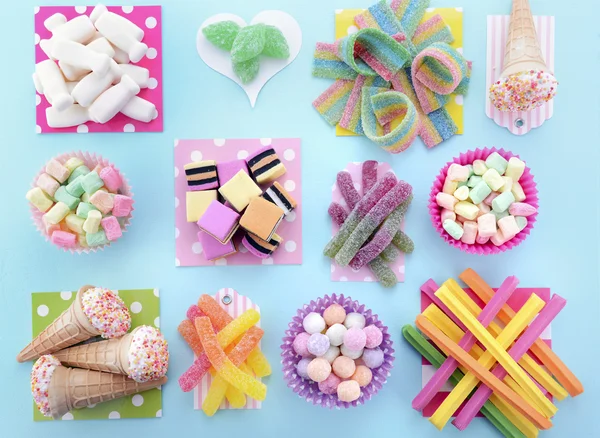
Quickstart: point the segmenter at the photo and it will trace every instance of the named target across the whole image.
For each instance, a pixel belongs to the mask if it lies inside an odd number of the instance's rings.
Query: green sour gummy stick
[[[237,36],[240,31],[240,26],[236,23],[232,21],[222,21],[206,26],[202,31],[207,40],[217,47],[230,52]]]

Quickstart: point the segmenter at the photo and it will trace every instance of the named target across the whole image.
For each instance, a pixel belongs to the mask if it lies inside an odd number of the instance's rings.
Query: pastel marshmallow
[[[509,215],[509,214],[507,210],[502,212],[497,212],[493,210],[492,209],[490,213],[494,215],[496,217],[496,221],[498,221],[503,218]]]
[[[458,199],[460,201],[466,201],[469,196],[469,188],[466,186],[460,186],[454,193],[454,197]]]
[[[78,198],[84,193],[84,190],[82,185],[82,181],[83,177],[79,175],[79,177],[69,183],[66,187],[66,191],[71,195]]]
[[[452,220],[456,220],[456,216],[457,217],[454,211],[446,209],[442,209],[441,216],[441,220],[442,224],[445,220],[449,219]]]
[[[487,164],[486,166],[485,161],[481,160],[475,160],[473,163],[473,168],[474,174],[478,176],[482,176],[488,169]]]
[[[51,159],[46,165],[45,169],[47,174],[51,176],[61,184],[65,182],[68,178],[70,174],[69,170],[64,166],[56,159]]]
[[[465,221],[463,224],[463,234],[461,238],[461,241],[466,244],[473,244],[475,243],[478,231],[478,224],[473,221]]]
[[[475,220],[479,214],[479,208],[471,202],[463,201],[459,201],[456,205],[454,210],[456,214],[462,216],[468,220]]]
[[[43,216],[47,224],[57,224],[61,222],[70,212],[70,210],[68,206],[62,202],[58,202],[51,208]]]
[[[78,177],[90,173],[90,169],[86,166],[85,165],[81,165],[81,166],[76,167],[71,173],[68,179],[68,183],[72,182],[74,180]]]
[[[90,203],[96,207],[103,215],[106,215],[112,211],[114,204],[113,196],[105,191],[97,190],[90,198]]]
[[[526,217],[516,216],[515,219],[519,228],[519,231],[521,231],[526,228],[528,223],[528,219]]]
[[[109,241],[104,230],[100,230],[94,233],[87,233],[86,236],[86,241],[88,246],[92,247],[96,246],[105,245],[109,243]]]
[[[117,218],[113,216],[102,218],[101,222],[101,226],[105,233],[106,237],[108,241],[114,241],[118,239],[122,236],[122,232],[121,227]]]
[[[503,218],[498,221],[498,226],[501,231],[502,229],[502,234],[509,240],[518,234],[520,230],[514,216],[509,215]]]
[[[516,202],[522,202],[526,200],[526,196],[522,187],[520,183],[518,182],[513,182],[512,188],[511,190],[515,198]]]
[[[511,191],[512,190],[513,180],[509,177],[503,176],[502,178],[504,182],[503,186],[498,190],[500,191],[498,192],[503,193],[507,191]]]
[[[525,163],[517,157],[512,157],[508,160],[508,164],[506,169],[505,176],[510,177],[514,182],[518,182],[522,176],[524,172],[525,168]]]
[[[453,181],[467,181],[470,175],[470,172],[468,167],[453,163],[448,170],[447,176]]]
[[[496,246],[500,246],[507,242],[509,239],[506,238],[503,234],[500,228],[499,230],[498,228],[497,233],[490,237],[491,242]]]
[[[443,187],[442,192],[448,194],[453,195],[454,193],[458,188],[458,182],[454,181],[453,181],[447,176],[444,183]]]
[[[490,195],[485,198],[483,202],[487,205],[491,207],[494,199],[498,196],[499,196],[499,193],[495,192],[491,192]]]
[[[68,229],[72,231],[76,234],[81,234],[84,232],[83,227],[83,225],[85,221],[86,220],[76,215],[71,213],[71,214],[67,215],[65,219],[64,220],[66,225]]]
[[[461,225],[455,221],[449,219],[443,222],[443,227],[446,232],[452,237],[456,240],[460,240],[462,237],[464,233],[464,231]]]
[[[496,221],[496,216],[490,213],[481,215],[477,218],[478,232],[480,237],[488,238],[496,234],[497,230]]]
[[[479,207],[480,212],[479,216],[483,215],[484,214],[490,213],[491,209],[488,205],[482,202],[482,203],[477,204],[478,209]]]
[[[51,238],[51,242],[58,246],[65,248],[71,248],[77,246],[77,238],[76,234],[60,230],[57,230],[52,232]]]
[[[436,201],[439,206],[443,208],[448,210],[453,211],[455,210],[455,206],[459,201],[452,195],[446,193],[440,192],[436,194]]]
[[[469,197],[474,204],[479,204],[483,202],[492,192],[492,190],[484,180],[481,180],[476,186],[471,189],[469,193]]]
[[[70,210],[75,210],[80,202],[80,198],[72,195],[67,192],[66,186],[61,186],[56,192],[54,196],[56,200],[64,203],[68,206]]]
[[[504,185],[504,181],[501,176],[496,169],[490,168],[483,174],[483,179],[486,183],[492,190],[497,191]]]
[[[529,204],[519,202],[515,202],[510,205],[509,209],[509,213],[514,216],[518,216],[527,217],[537,213],[537,208],[536,208]]]
[[[117,192],[121,187],[122,183],[122,179],[119,172],[113,167],[109,166],[102,169],[99,174],[100,177],[104,183],[104,186],[111,192]]]
[[[102,218],[102,214],[97,210],[92,210],[88,212],[88,216],[83,225],[83,229],[86,233],[91,234],[98,232],[101,222]]]
[[[93,171],[88,173],[82,177],[81,184],[84,190],[87,194],[91,195],[104,186],[104,183],[96,171]]]
[[[477,238],[476,239],[476,243],[482,245],[486,244],[489,240],[491,238],[487,237],[484,237],[478,234]]]
[[[490,169],[495,169],[501,176],[506,172],[508,161],[497,152],[494,152],[488,156],[485,161],[486,166]]]
[[[514,196],[511,191],[502,193],[493,200],[492,205],[492,209],[496,212],[501,213],[507,211],[511,204],[515,202]]]
[[[476,186],[479,182],[483,181],[483,178],[480,176],[476,175],[472,175],[469,179],[467,183],[468,188],[472,188]]]
[[[112,215],[116,217],[126,217],[131,213],[134,200],[131,197],[119,194],[116,194],[113,199],[113,204]]]
[[[60,224],[51,224],[47,222],[44,216],[42,217],[42,221],[46,234],[46,235],[51,236],[52,233],[57,230],[61,230]]]
[[[36,183],[37,187],[44,191],[48,196],[52,197],[60,186],[60,183],[53,178],[47,173],[42,173],[38,179]]]
[[[52,207],[54,203],[42,189],[38,187],[35,187],[27,192],[26,199],[33,205],[41,212],[46,212]]]
[[[71,173],[76,169],[84,165],[84,163],[80,158],[76,157],[70,157],[64,164],[64,165]]]
[[[91,204],[87,202],[80,202],[77,207],[76,214],[79,217],[83,219],[87,219],[89,212],[93,210],[97,210],[97,208]],[[113,212],[114,214],[114,209]]]

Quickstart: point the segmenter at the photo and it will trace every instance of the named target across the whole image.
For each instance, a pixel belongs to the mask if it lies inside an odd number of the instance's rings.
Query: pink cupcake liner
[[[440,172],[433,184],[430,195],[428,206],[432,223],[442,238],[449,244],[467,253],[481,255],[497,254],[511,249],[519,245],[530,233],[536,221],[538,212],[528,217],[528,225],[512,239],[502,245],[497,247],[490,240],[485,244],[466,244],[458,240],[453,239],[442,227],[441,218],[441,214],[442,208],[437,205],[436,200],[436,194],[442,191],[444,183],[449,167],[454,163],[462,165],[472,164],[474,160],[480,159],[484,160],[495,151],[506,159],[519,156],[503,149],[488,148],[461,153],[458,158],[454,158],[452,162],[448,162]],[[525,202],[537,208],[539,207],[537,187],[529,168],[527,166],[519,182],[523,189],[526,196]]]
[[[99,155],[91,154],[87,152],[78,151],[76,152],[64,153],[53,158],[63,163],[71,157],[76,157],[82,160],[87,167],[91,170],[99,164],[103,167],[112,167],[119,172],[122,179],[122,186],[118,193],[132,198],[134,196],[128,181],[123,173],[111,163]],[[46,241],[50,241],[50,236],[46,234],[45,227],[42,220],[44,214],[32,205],[30,207],[31,217],[35,226]],[[95,252],[111,245],[113,242],[107,243],[109,244],[97,246],[90,248],[83,247],[78,244],[73,248],[66,248],[54,245],[64,251],[80,254],[84,253]],[[134,207],[132,207],[132,211],[124,220],[120,220],[122,232],[125,233],[133,217],[133,213]],[[36,183],[41,174],[45,173],[45,164],[40,170],[31,183],[32,188],[36,187]]]
[[[333,294],[331,297],[325,296],[309,303],[298,310],[296,315],[289,324],[281,345],[282,353],[281,352],[284,379],[289,387],[300,397],[313,404],[332,409],[350,408],[361,405],[372,398],[385,384],[392,368],[394,359],[394,352],[392,341],[387,327],[382,324],[377,315],[360,303],[342,295]],[[378,368],[372,370],[373,378],[370,384],[361,389],[361,396],[352,403],[338,401],[337,394],[327,395],[320,392],[317,383],[301,377],[296,373],[296,367],[301,358],[293,349],[292,345],[295,338],[299,333],[304,332],[302,323],[305,316],[312,312],[322,313],[329,306],[335,303],[341,305],[347,313],[354,312],[362,314],[366,320],[366,325],[373,324],[383,332],[383,340],[379,348],[384,352],[384,363]]]

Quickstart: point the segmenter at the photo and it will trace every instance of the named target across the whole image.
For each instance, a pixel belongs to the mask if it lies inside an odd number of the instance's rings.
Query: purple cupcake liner
[[[283,375],[288,387],[292,389],[298,396],[313,404],[332,409],[336,409],[355,407],[363,404],[374,396],[385,384],[392,368],[394,359],[394,352],[392,340],[387,327],[382,324],[377,315],[360,303],[342,295],[333,294],[331,297],[327,295],[308,304],[297,310],[297,314],[293,317],[286,330],[281,349]],[[361,396],[351,403],[339,401],[336,394],[328,395],[321,392],[317,383],[299,376],[296,371],[296,367],[301,358],[293,349],[292,345],[296,336],[304,330],[302,323],[305,316],[313,311],[322,315],[325,309],[331,305],[336,303],[344,307],[347,313],[354,312],[362,314],[366,320],[366,325],[375,325],[383,332],[383,341],[379,347],[384,353],[384,362],[378,369],[372,369],[373,378],[370,384],[361,389]]]

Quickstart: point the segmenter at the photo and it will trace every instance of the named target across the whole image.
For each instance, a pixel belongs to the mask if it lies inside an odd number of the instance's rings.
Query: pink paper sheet
[[[549,288],[517,288],[511,297],[508,301],[509,306],[514,310],[517,311],[523,306],[533,292],[546,302],[548,302],[551,294]],[[429,404],[424,409],[422,415],[425,417],[431,417],[454,387],[447,382]],[[427,360],[422,359],[422,386],[423,388],[435,372],[436,368],[431,365]],[[551,347],[551,325],[542,333],[541,338]],[[432,302],[425,294],[421,292],[421,312],[425,310]],[[481,308],[485,304],[469,289],[464,289],[469,295]],[[465,403],[456,411],[459,413]],[[478,416],[482,416],[479,412]]]
[[[104,125],[91,122],[76,127],[55,129],[47,126],[45,113],[46,108],[50,106],[44,96],[36,94],[36,133],[76,133],[99,132],[163,132],[163,91],[162,62],[162,39],[161,6],[108,6],[108,10],[123,16],[143,29],[145,34],[143,41],[149,48],[148,54],[136,65],[146,68],[150,71],[150,87],[141,90],[138,96],[154,103],[158,112],[158,118],[148,123],[140,122],[129,118],[120,113]],[[35,60],[36,64],[48,58],[39,45],[39,40],[51,38],[52,34],[45,28],[43,23],[47,18],[56,13],[61,13],[69,20],[83,14],[90,15],[94,6],[42,6],[34,9],[35,49]]]
[[[174,156],[175,166],[175,218],[176,266],[248,265],[281,265],[302,264],[302,207],[301,166],[301,139],[264,139],[216,139],[194,140],[175,140]],[[298,207],[281,222],[277,232],[284,240],[276,252],[268,259],[260,259],[250,254],[241,243],[239,235],[235,242],[239,252],[226,258],[215,261],[207,261],[202,253],[202,247],[197,239],[198,228],[197,224],[187,222],[185,202],[187,187],[183,166],[193,161],[209,160],[226,161],[245,158],[252,152],[267,145],[272,145],[288,172],[277,180],[297,201]],[[271,184],[262,186],[263,190]]]
[[[331,281],[340,282],[371,282],[378,281],[367,265],[356,271],[349,267],[340,267],[333,259],[331,262]],[[345,169],[351,174],[356,188],[361,195],[363,194],[362,187],[362,162],[354,162],[348,164]],[[389,266],[393,270],[397,277],[399,282],[404,282],[405,274],[404,254],[402,252],[395,262]],[[348,211],[346,204],[335,182],[332,188],[332,202],[336,202],[340,204]],[[392,167],[387,163],[379,163],[377,174],[379,179]],[[332,223],[332,237],[339,231],[339,227]],[[404,221],[401,228],[404,229]]]

